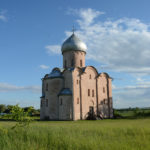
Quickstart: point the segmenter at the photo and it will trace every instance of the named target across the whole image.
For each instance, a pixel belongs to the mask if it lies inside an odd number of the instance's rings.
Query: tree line
[[[0,104],[0,113],[8,114],[11,113],[12,109],[13,109],[14,105],[10,105]],[[28,106],[30,107],[25,107],[21,108],[25,111],[23,112],[28,112],[30,108],[30,115],[33,116],[39,116],[40,114],[40,109],[36,109],[32,106]]]

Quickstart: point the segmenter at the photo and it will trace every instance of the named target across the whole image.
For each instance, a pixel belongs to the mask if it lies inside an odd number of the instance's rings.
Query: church
[[[113,118],[112,92],[112,78],[106,73],[98,73],[97,69],[93,66],[85,66],[85,59],[87,47],[76,35],[74,32],[62,45],[61,50],[63,57],[63,68],[59,68],[55,67],[50,73],[45,75],[42,79],[42,91],[40,111],[40,119],[43,120],[83,120],[91,118]]]

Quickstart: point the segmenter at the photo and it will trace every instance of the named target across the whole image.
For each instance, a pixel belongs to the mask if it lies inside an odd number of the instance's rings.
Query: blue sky
[[[28,106],[32,105],[37,108],[39,107],[41,92],[41,79],[45,74],[50,72],[53,67],[62,67],[62,57],[60,51],[60,47],[62,43],[71,33],[72,26],[74,25],[77,30],[76,33],[87,45],[88,49],[86,59],[86,65],[92,65],[96,67],[99,72],[108,72],[113,79],[113,94],[114,106],[115,108],[136,107],[150,107],[150,53],[150,8],[149,10],[150,0],[125,0],[71,0],[12,0],[0,0],[0,84],[0,103],[7,104],[14,104],[18,103],[22,106]]]

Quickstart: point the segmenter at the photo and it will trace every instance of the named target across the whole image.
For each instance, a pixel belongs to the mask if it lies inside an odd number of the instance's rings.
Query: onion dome
[[[84,43],[73,33],[62,45],[61,49],[62,53],[68,51],[80,51],[78,50],[86,52],[87,47],[86,47],[85,43]]]

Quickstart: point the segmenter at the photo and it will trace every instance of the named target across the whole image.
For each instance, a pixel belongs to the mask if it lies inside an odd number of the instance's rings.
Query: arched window
[[[79,104],[79,98],[77,98],[77,104]]]
[[[94,90],[92,90],[92,97],[94,97]]]
[[[103,93],[105,93],[105,87],[103,87]]]
[[[48,91],[48,83],[46,83],[46,91]]]
[[[64,104],[63,103],[62,99],[60,99],[60,105]]]
[[[80,60],[80,67],[82,67],[82,60]]]
[[[88,96],[90,96],[90,89],[88,89]]]
[[[74,60],[72,58],[71,63],[72,68],[74,65]]]
[[[90,80],[92,77],[90,73],[89,78]]]
[[[48,99],[46,99],[46,107],[48,107]]]
[[[79,82],[79,80],[77,80],[77,85]]]
[[[104,102],[102,103],[107,104],[107,99],[104,99]]]

